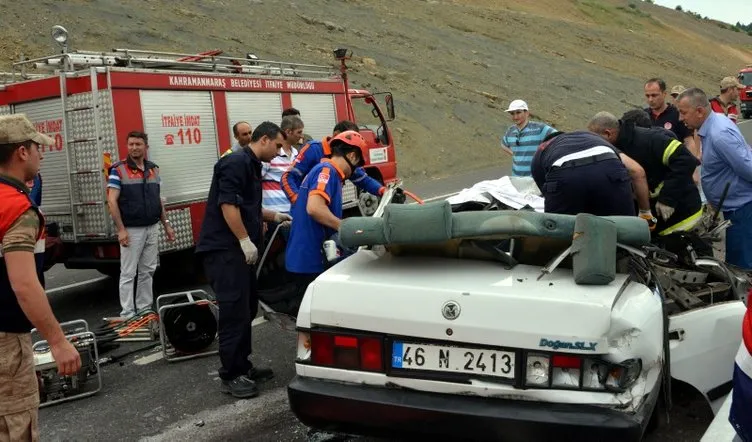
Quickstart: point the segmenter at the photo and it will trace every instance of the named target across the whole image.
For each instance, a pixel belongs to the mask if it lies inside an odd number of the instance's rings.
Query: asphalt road
[[[261,396],[252,400],[237,400],[219,393],[218,362],[216,355],[179,362],[168,362],[161,357],[161,349],[157,348],[126,357],[120,362],[101,366],[102,390],[94,396],[43,408],[40,413],[42,440],[56,441],[107,440],[183,440],[323,441],[323,436],[308,437],[306,428],[299,424],[288,408],[285,386],[294,375],[293,358],[296,335],[278,329],[270,323],[260,322],[253,327],[254,364],[272,367],[277,375],[274,380],[262,385]],[[92,327],[98,326],[102,317],[118,315],[117,282],[92,271],[72,271],[56,266],[47,273],[48,293],[55,313],[60,320],[86,319]],[[690,441],[699,439],[713,417],[709,410],[698,398],[680,393],[669,424],[658,432],[648,436],[647,441]],[[445,196],[484,179],[498,178],[509,168],[500,166],[420,183],[407,183],[409,190],[424,198]],[[203,287],[185,281],[162,278],[155,286],[156,295]],[[123,343],[120,348],[99,356],[107,356],[142,347],[148,343]],[[752,140],[752,123],[743,122],[740,126],[748,140]],[[355,438],[356,442],[369,442],[373,439]]]

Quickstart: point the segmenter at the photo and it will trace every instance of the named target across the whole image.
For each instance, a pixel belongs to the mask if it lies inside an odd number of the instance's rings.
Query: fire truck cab
[[[120,49],[109,52],[67,51],[67,31],[56,25],[52,37],[64,48],[59,54],[14,62],[12,72],[0,74],[0,114],[25,113],[38,129],[54,138],[55,145],[43,146],[44,158],[40,172],[43,180],[41,207],[48,223],[55,223],[64,246],[61,261],[69,268],[89,268],[115,274],[120,266],[117,234],[106,204],[106,184],[110,165],[127,156],[126,133],[141,129],[149,135],[148,158],[160,166],[163,200],[177,237],[175,242],[167,242],[163,231],[160,235],[160,262],[163,267],[170,258],[189,257],[198,239],[214,165],[221,154],[233,144],[232,124],[247,120],[253,127],[265,120],[280,122],[282,110],[292,106],[300,110],[306,131],[315,141],[330,135],[335,124],[342,120],[356,121],[369,145],[364,154],[367,173],[386,185],[397,180],[394,140],[387,122],[394,120],[394,107],[391,93],[373,94],[368,91],[349,88],[346,62],[352,54],[342,48],[334,51],[337,67],[260,60],[250,53],[244,58],[223,56],[220,50],[196,54],[186,54]],[[344,208],[365,211],[377,205],[370,196],[362,196],[349,181],[345,183]],[[385,111],[378,105],[383,99]]]
[[[748,119],[752,118],[752,64],[748,64],[745,68],[741,69],[738,75],[739,82],[744,85],[744,89],[740,91],[740,111],[744,119]]]

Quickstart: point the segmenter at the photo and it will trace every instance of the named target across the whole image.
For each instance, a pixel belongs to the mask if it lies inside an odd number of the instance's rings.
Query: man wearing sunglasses
[[[555,132],[555,129],[542,122],[530,121],[530,116],[528,106],[525,101],[518,99],[511,102],[507,111],[510,115],[514,124],[506,132],[501,140],[502,149],[512,156],[513,163],[512,168],[512,176],[524,177],[531,176],[531,163],[534,155],[538,147],[547,136]]]

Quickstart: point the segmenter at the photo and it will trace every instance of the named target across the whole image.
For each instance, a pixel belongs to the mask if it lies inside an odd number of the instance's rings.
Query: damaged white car
[[[540,213],[526,196],[514,201],[488,195],[488,201],[476,205],[446,201],[422,205],[384,204],[374,216],[344,219],[340,232],[341,243],[360,250],[320,275],[307,289],[297,316],[298,340],[295,377],[287,389],[292,410],[303,423],[317,429],[363,435],[512,441],[551,440],[641,440],[650,421],[670,406],[671,377],[694,387],[717,407],[729,389],[750,280],[746,274],[700,252],[697,239],[682,233],[662,247],[653,246],[647,224],[637,217],[572,216]],[[384,197],[387,202],[395,191],[392,187]]]

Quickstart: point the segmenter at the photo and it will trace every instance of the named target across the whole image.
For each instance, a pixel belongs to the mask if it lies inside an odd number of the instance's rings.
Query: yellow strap
[[[674,153],[681,145],[682,144],[680,141],[676,140],[672,140],[668,145],[664,151],[662,160],[663,164],[667,166],[668,164],[669,159]]]
[[[665,182],[661,182],[655,189],[654,191],[650,193],[650,198],[657,198],[660,193],[663,187],[664,183]]]
[[[691,229],[699,222],[702,217],[703,212],[702,207],[699,211],[687,218],[665,229],[659,233],[659,236],[664,236],[679,231],[687,231]]]

